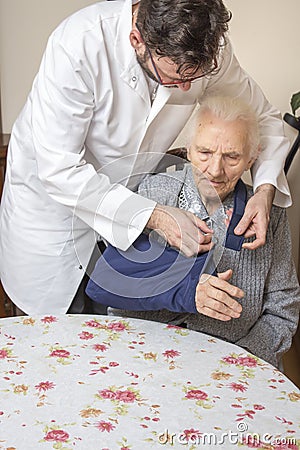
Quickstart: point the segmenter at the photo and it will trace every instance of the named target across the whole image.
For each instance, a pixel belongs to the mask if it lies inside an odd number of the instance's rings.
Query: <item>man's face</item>
[[[176,64],[170,59],[166,57],[159,57],[155,55],[150,56],[149,51],[144,44],[143,51],[136,51],[136,57],[138,62],[148,77],[155,81],[159,82],[159,84],[165,84],[170,88],[178,88],[184,91],[188,91],[191,87],[191,81],[183,82],[178,73]],[[200,70],[195,74],[191,74],[191,78],[194,79],[201,78],[203,75]],[[176,82],[178,79],[178,85]]]
[[[192,143],[188,151],[188,159],[192,163],[194,178],[200,194],[203,199],[215,198],[217,193],[221,201],[233,190],[238,180],[244,172],[250,168],[253,160],[250,156],[247,144],[247,131],[245,123],[239,120],[227,122],[214,116],[211,112],[205,112],[200,118],[199,124]]]

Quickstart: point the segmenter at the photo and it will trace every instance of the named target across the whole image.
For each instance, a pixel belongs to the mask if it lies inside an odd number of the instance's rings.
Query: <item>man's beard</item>
[[[150,58],[147,55],[146,49],[144,53],[141,57],[136,51],[136,58],[140,66],[146,75],[151,79],[156,82],[158,82],[158,81],[154,74],[151,72],[146,63],[148,62]]]
[[[150,59],[147,52],[146,53],[146,49],[144,53],[141,57],[136,51],[136,58],[140,66],[146,75],[152,80],[159,84],[161,84],[156,77],[151,71],[146,64]],[[172,89],[177,89],[178,87],[175,83],[174,85],[168,86],[164,86],[165,88]]]

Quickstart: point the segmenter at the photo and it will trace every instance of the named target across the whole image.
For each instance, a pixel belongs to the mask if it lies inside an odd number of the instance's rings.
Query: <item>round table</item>
[[[0,320],[0,449],[34,450],[45,449],[69,450],[73,449],[94,450],[193,449],[202,448],[213,449],[260,448],[269,450],[300,449],[300,393],[296,386],[274,367],[237,346],[204,334],[169,325],[147,321],[104,316],[72,315],[56,316],[18,317]]]

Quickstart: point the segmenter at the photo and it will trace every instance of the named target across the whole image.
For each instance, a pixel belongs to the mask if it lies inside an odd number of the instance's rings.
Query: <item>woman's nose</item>
[[[212,156],[211,160],[210,160],[208,169],[209,173],[215,177],[216,177],[222,174],[223,172],[223,166],[222,157],[220,157],[215,155],[213,156]]]

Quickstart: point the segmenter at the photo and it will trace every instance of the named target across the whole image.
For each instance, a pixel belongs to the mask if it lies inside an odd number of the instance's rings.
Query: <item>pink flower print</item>
[[[107,389],[103,389],[105,390],[102,390],[98,392],[99,396],[100,396],[104,399],[115,399],[116,395],[116,393],[111,390]]]
[[[179,351],[173,350],[167,350],[162,354],[167,358],[173,358],[177,356],[180,356],[181,353]]]
[[[235,365],[238,364],[238,358],[231,356],[227,356],[223,358],[222,357],[222,361],[224,361],[226,363]]]
[[[83,331],[78,335],[80,339],[85,340],[93,339],[94,338],[94,334],[89,332]]]
[[[233,382],[228,385],[232,390],[234,390],[236,392],[245,392],[247,389],[247,387],[240,383],[235,383]]]
[[[198,442],[198,440],[202,433],[201,434],[199,430],[194,430],[193,428],[184,430],[180,437],[185,439],[184,440],[183,443],[194,442]]]
[[[95,320],[90,320],[85,322],[85,325],[93,328],[104,328],[106,327],[97,321]]]
[[[226,210],[226,216],[224,220],[224,223],[226,227],[228,227],[233,214],[233,208],[230,208]]]
[[[133,403],[136,399],[136,395],[134,392],[127,390],[125,391],[116,391],[116,399],[125,403]]]
[[[52,430],[48,432],[44,438],[44,440],[54,442],[66,442],[69,438],[69,434],[66,432],[62,430]]]
[[[262,410],[266,408],[262,405],[258,404],[254,404],[253,406],[254,410]]]
[[[248,448],[260,448],[258,449],[264,448],[264,444],[258,439],[257,440],[257,436],[254,436],[248,435],[243,437],[242,442],[243,444],[247,445]]]
[[[8,357],[8,355],[9,355],[7,350],[5,349],[0,349],[0,359],[4,359]]]
[[[112,362],[109,362],[109,367],[115,367],[119,366],[119,363],[114,361],[110,361]]]
[[[237,414],[238,419],[235,420],[239,421],[243,420],[246,417],[250,418],[248,419],[253,419],[255,414],[255,411],[251,410],[245,410],[245,413],[243,414]]]
[[[53,389],[55,387],[55,383],[47,381],[43,382],[38,383],[40,384],[35,385],[35,388],[40,392],[44,392],[48,390]]]
[[[108,349],[108,346],[103,344],[94,344],[92,348],[94,349],[92,350],[104,352],[105,351]]]
[[[277,417],[279,416],[275,416],[276,419],[280,421],[281,421],[282,424],[293,425],[293,422],[291,421],[286,420],[288,419]]]
[[[43,323],[47,323],[47,324],[55,322],[57,322],[57,318],[53,316],[46,316],[41,319],[41,320]]]
[[[126,325],[124,323],[120,322],[116,322],[108,324],[107,328],[111,330],[118,331],[124,331],[126,329]]]
[[[51,352],[49,356],[51,357],[64,358],[68,358],[70,356],[70,352],[66,351],[68,350],[60,349],[56,349]]]
[[[208,394],[201,390],[189,390],[186,394],[185,398],[196,400],[205,400],[208,398]]]
[[[237,363],[239,365],[249,367],[257,367],[257,360],[254,358],[248,356],[246,357],[239,357]]]
[[[102,432],[108,432],[112,431],[115,427],[111,422],[101,421],[100,421],[95,424],[96,428],[97,428]]]
[[[284,439],[282,443],[276,444],[274,446],[274,450],[299,450],[299,446],[298,445],[291,442],[290,443],[288,439]]]

